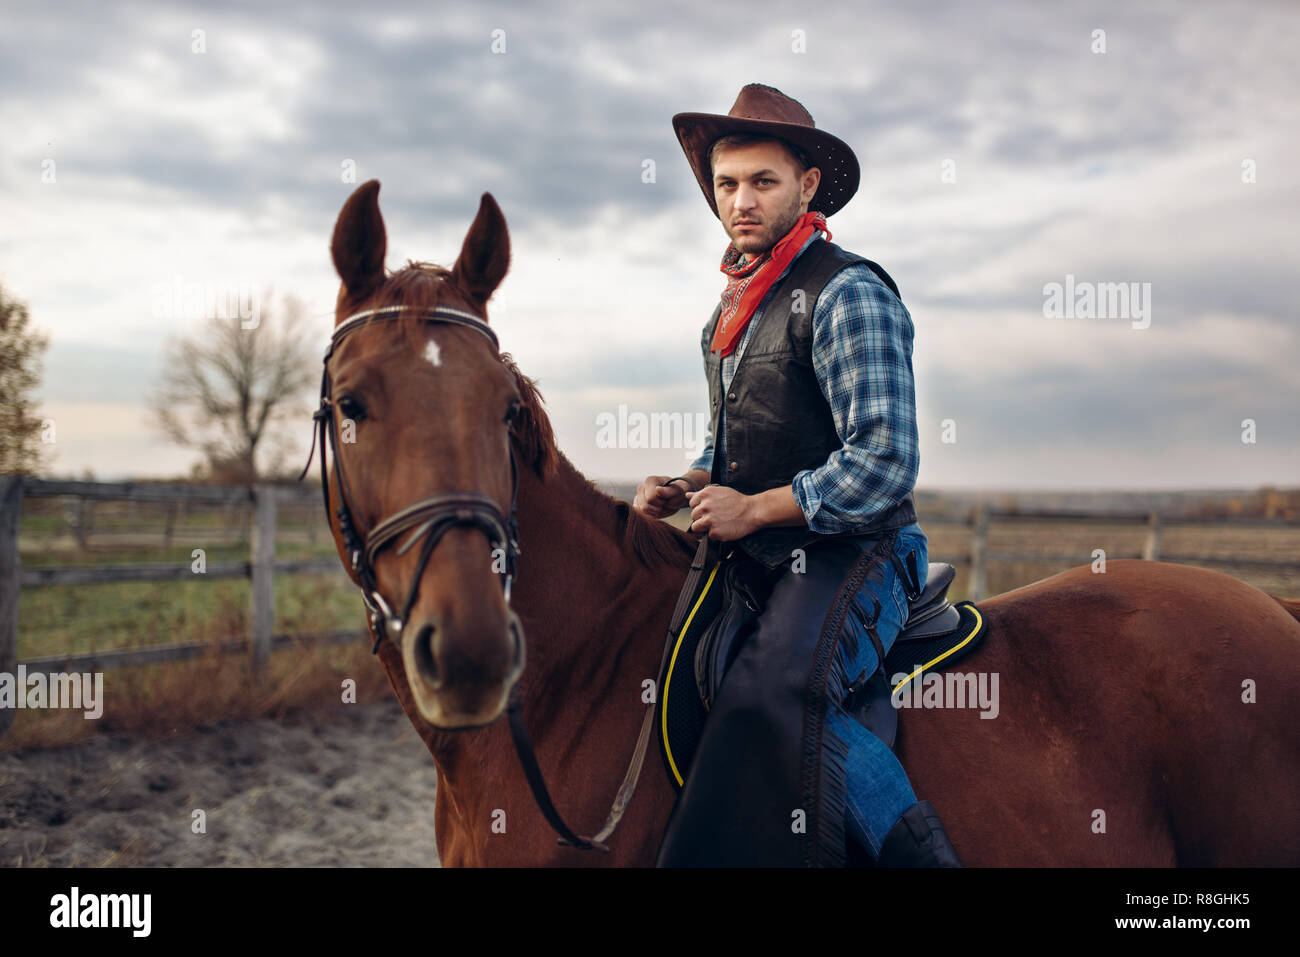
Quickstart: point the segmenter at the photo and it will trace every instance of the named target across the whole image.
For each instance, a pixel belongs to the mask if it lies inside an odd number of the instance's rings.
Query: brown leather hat
[[[744,86],[728,115],[681,113],[672,118],[673,127],[710,207],[718,215],[712,182],[712,171],[709,156],[710,146],[720,137],[736,133],[765,133],[787,140],[802,149],[812,164],[821,170],[820,185],[809,206],[809,210],[820,211],[828,217],[843,207],[856,192],[860,181],[859,163],[851,148],[840,139],[815,127],[812,117],[800,103],[770,86],[754,83]]]

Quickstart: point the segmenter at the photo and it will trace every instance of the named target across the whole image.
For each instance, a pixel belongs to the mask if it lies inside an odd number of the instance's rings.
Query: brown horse
[[[505,510],[511,498],[511,448],[518,461],[519,564],[511,602],[527,638],[527,667],[514,640],[496,556],[476,527],[447,530],[418,576],[421,549],[379,551],[373,566],[378,589],[393,606],[419,581],[398,645],[385,636],[378,653],[401,705],[433,756],[438,775],[435,822],[439,854],[446,865],[651,865],[676,795],[653,755],[608,854],[560,846],[534,803],[501,715],[511,684],[521,680],[523,710],[560,812],[582,834],[597,828],[618,788],[642,721],[647,682],[656,680],[666,629],[697,540],[599,491],[559,452],[535,385],[473,329],[418,321],[437,302],[486,318],[485,304],[507,271],[510,242],[497,203],[486,194],[452,270],[412,263],[390,276],[384,270],[386,236],[373,181],[358,188],[341,211],[332,241],[333,259],[342,281],[336,323],[366,309],[395,304],[412,307],[399,325],[376,323],[351,334],[330,359],[334,416],[353,420],[354,440],[339,447],[359,534],[421,497],[453,490],[481,491]],[[1160,563],[1112,560],[1103,575],[1081,567],[985,601],[988,636],[962,669],[998,676],[999,712],[991,721],[974,708],[913,709],[902,714],[899,753],[919,796],[934,802],[967,865],[1300,865],[1300,728],[1293,706],[1300,694],[1300,603],[1276,599],[1220,573]],[[350,565],[336,515],[330,515],[341,557]],[[331,504],[339,503],[338,467],[330,468]]]

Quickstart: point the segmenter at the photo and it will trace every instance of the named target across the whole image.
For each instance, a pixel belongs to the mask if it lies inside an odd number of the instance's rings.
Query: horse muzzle
[[[422,717],[438,728],[445,730],[471,729],[490,725],[504,714],[510,693],[525,668],[525,644],[523,626],[515,612],[507,606],[504,632],[498,636],[489,636],[471,628],[431,622],[411,622],[403,629],[400,645],[408,683]]]

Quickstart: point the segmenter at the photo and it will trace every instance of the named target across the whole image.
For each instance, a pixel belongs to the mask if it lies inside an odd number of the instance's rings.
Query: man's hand
[[[752,495],[745,495],[730,487],[719,485],[706,485],[696,492],[684,492],[685,482],[678,481],[666,486],[667,476],[652,475],[647,477],[638,489],[634,501],[634,507],[651,517],[664,518],[689,505],[692,510],[691,531],[698,534],[708,533],[715,541],[730,541],[742,538],[765,526],[807,526],[806,520],[794,497],[791,485],[772,489]],[[693,470],[685,476],[690,482],[707,482],[710,474],[704,470]]]
[[[686,496],[692,508],[691,531],[700,533],[707,532],[716,541],[730,541],[742,538],[763,527],[770,526],[807,526],[806,519],[794,496],[792,486],[784,486],[747,496],[727,486],[711,485]]]
[[[646,478],[637,490],[634,500],[633,507],[654,518],[663,518],[671,516],[687,505],[684,482],[675,482],[670,485],[663,486],[670,476],[661,476],[651,475]]]
[[[718,541],[732,541],[744,537],[763,525],[759,511],[757,496],[748,496],[727,486],[709,485],[696,492],[687,495],[692,511],[690,531],[702,534],[707,532],[712,539]]]

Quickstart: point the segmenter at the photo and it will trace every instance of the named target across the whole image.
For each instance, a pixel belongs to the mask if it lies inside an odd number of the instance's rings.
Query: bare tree
[[[31,328],[29,314],[25,304],[9,297],[0,287],[0,473],[30,474],[45,466],[45,457],[41,439],[42,422],[34,413],[35,404],[31,394],[40,384],[42,372],[42,356],[48,345],[48,336]]]
[[[249,482],[279,469],[285,447],[285,426],[290,422],[301,429],[310,410],[303,401],[318,376],[319,363],[300,301],[288,296],[281,311],[266,309],[251,329],[239,318],[209,318],[193,337],[168,341],[164,351],[164,373],[152,399],[154,424],[176,443],[202,451],[206,460],[196,474],[229,482]]]

